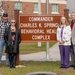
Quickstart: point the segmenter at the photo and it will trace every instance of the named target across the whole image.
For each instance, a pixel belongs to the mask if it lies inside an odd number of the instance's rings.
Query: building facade
[[[14,10],[19,9],[20,10],[19,13],[23,15],[30,14],[28,15],[32,14],[36,14],[34,15],[41,14],[43,15],[46,14],[46,0],[2,0],[2,9],[7,12],[9,13],[9,17],[13,17],[14,16],[13,13],[14,15]],[[66,0],[49,0],[49,15],[63,15],[64,14],[64,10],[66,7]]]

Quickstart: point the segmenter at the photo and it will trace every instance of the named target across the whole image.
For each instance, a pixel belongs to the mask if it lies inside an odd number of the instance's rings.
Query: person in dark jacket
[[[16,26],[16,22],[15,19],[11,19],[10,24],[11,24],[10,27],[6,28],[5,31],[4,37],[6,45],[6,53],[10,54],[9,55],[10,68],[15,68],[15,63],[16,59],[15,59],[18,52],[19,54],[19,45],[21,41],[20,31],[19,27]]]

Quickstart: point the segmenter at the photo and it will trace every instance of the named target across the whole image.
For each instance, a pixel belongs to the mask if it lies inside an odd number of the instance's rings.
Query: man
[[[72,33],[71,34],[71,53],[72,65],[70,66],[74,67],[75,70],[75,12],[72,12],[71,17],[72,17],[71,26]]]
[[[2,20],[0,22],[0,64],[1,66],[2,56],[2,52],[5,44],[4,37],[5,28],[9,26],[10,24],[8,21],[8,13],[6,12],[4,12],[2,16]],[[8,67],[9,64],[9,60],[7,52],[6,54],[6,64]]]

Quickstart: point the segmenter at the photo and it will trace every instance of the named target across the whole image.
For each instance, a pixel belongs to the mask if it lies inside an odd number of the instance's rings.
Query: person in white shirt
[[[61,64],[60,68],[68,68],[69,67],[69,63],[70,53],[71,39],[71,28],[67,21],[65,17],[63,17],[65,16],[61,17],[60,24],[57,29],[57,40],[59,43],[60,57],[60,64]]]

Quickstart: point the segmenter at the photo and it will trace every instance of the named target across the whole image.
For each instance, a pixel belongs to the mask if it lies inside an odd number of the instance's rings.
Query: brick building
[[[8,12],[9,13],[9,17],[12,17],[14,12],[14,9],[19,9],[20,10],[20,14],[39,14],[39,10],[39,8],[41,13],[40,14],[44,14],[42,15],[46,14],[46,0],[2,0],[1,3],[2,1],[2,8],[3,10]],[[49,14],[52,15],[63,15],[64,13],[63,9],[67,8],[66,7],[66,0],[49,0]],[[41,2],[40,4],[40,8],[39,5],[39,1]]]

